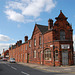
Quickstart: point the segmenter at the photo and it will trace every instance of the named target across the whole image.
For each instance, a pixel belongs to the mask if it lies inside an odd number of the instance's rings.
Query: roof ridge
[[[46,25],[35,24],[35,25],[40,26],[46,26]],[[49,26],[47,26],[47,27],[48,27]]]
[[[48,26],[36,24],[36,25],[39,29],[42,34],[43,34],[48,30]]]

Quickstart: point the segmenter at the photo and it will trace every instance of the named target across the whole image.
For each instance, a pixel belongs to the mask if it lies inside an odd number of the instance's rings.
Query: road
[[[15,63],[8,63],[10,62],[0,60],[0,75],[75,75],[75,74],[63,74],[65,73],[61,74],[63,73],[58,73],[48,72],[40,70],[35,69],[25,66]]]

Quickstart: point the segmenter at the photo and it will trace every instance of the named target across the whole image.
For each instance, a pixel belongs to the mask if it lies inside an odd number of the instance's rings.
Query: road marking
[[[63,69],[66,70],[72,70],[70,69]]]
[[[10,66],[9,64],[8,66]]]
[[[5,62],[4,64],[6,64]]]
[[[17,70],[15,67],[11,66],[12,69]]]
[[[4,62],[5,65],[10,66],[9,64],[5,63]]]
[[[26,75],[31,75],[22,71],[20,72]]]

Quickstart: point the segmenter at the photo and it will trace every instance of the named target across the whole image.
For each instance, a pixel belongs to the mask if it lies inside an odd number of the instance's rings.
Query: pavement
[[[49,66],[36,64],[26,63],[17,63],[19,64],[30,67],[40,70],[48,71],[49,72],[53,72],[66,73],[71,73],[75,74],[75,65],[71,66],[62,66],[58,67],[60,66],[56,67]]]

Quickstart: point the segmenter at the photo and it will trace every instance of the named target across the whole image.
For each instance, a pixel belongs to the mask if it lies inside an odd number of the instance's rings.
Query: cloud
[[[0,43],[0,53],[4,52],[3,51],[4,48],[6,50],[9,49],[9,45],[11,44],[8,43]],[[13,42],[12,44],[14,44]]]
[[[15,39],[12,39],[8,36],[1,34],[0,35],[0,42],[4,42],[8,41],[7,42]],[[10,44],[8,43],[0,43],[0,53],[2,53],[3,49],[7,50],[8,49]],[[10,43],[13,44],[15,43]]]
[[[1,34],[0,35],[0,41],[9,41],[10,39],[8,36]]]
[[[29,22],[33,22],[35,18],[39,17],[42,12],[49,12],[50,11],[55,7],[56,3],[52,0],[16,0],[14,1],[9,1],[5,7],[6,7],[6,11],[5,12],[8,18],[8,19],[19,22],[24,22],[28,21]],[[29,18],[33,17],[32,18],[32,19]]]
[[[8,19],[18,22],[24,22],[24,16],[23,15],[12,10],[6,10],[5,12],[7,15]]]

